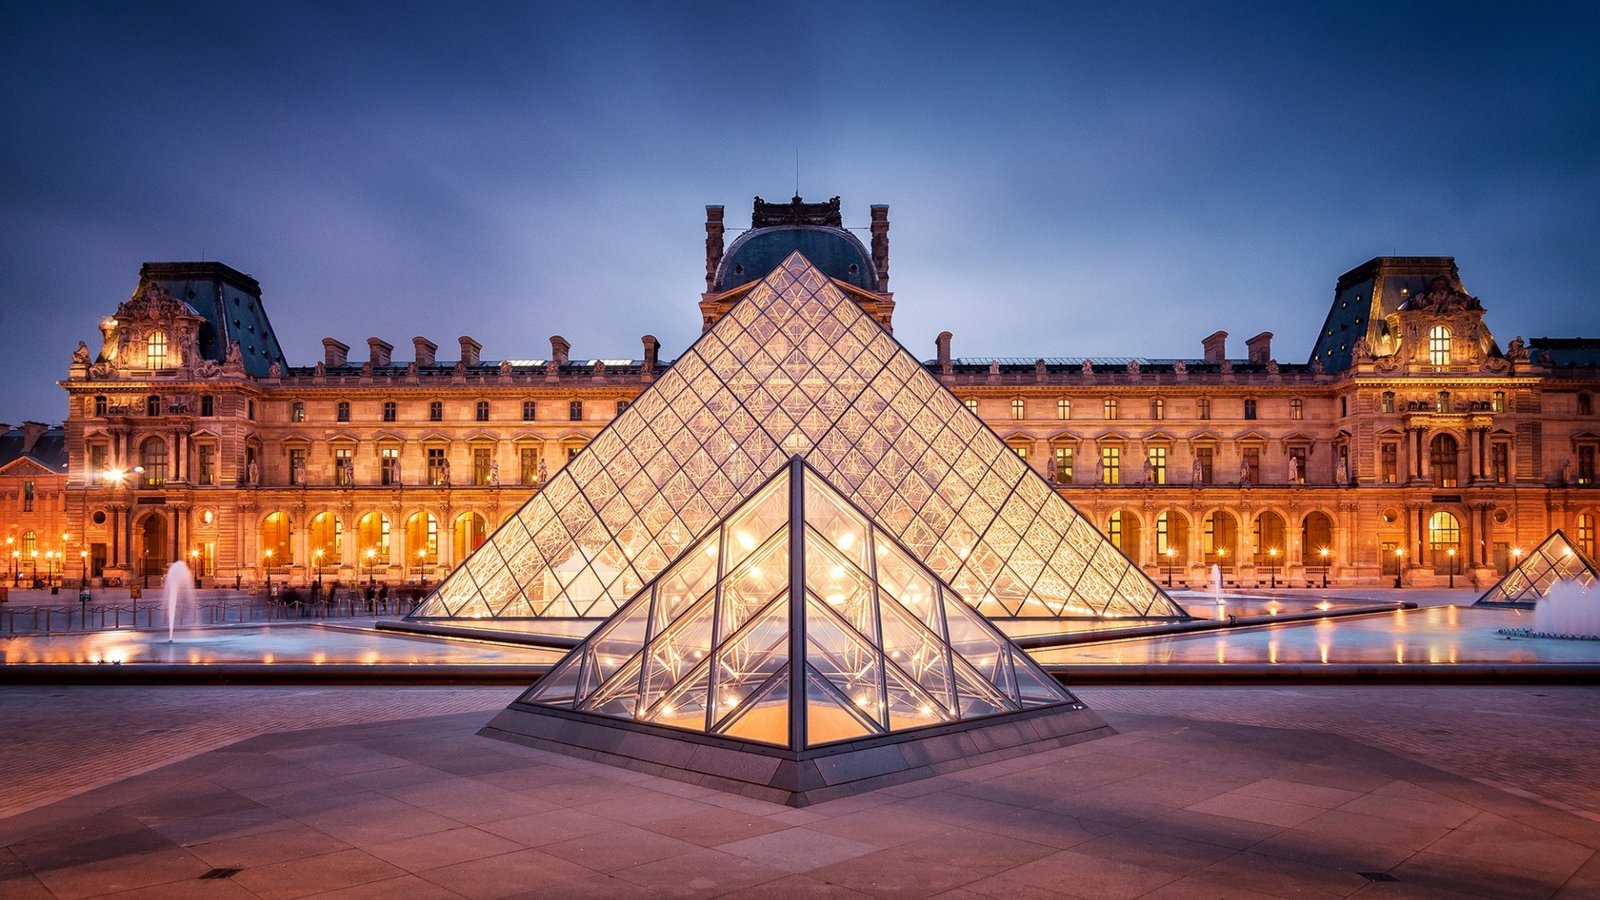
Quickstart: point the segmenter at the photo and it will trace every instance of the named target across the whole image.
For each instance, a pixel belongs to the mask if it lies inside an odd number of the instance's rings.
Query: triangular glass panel
[[[1568,582],[1585,589],[1593,589],[1600,584],[1600,567],[1561,531],[1557,530],[1517,563],[1504,577],[1480,597],[1477,603],[1488,606],[1513,606],[1527,608],[1535,607],[1557,583]]]

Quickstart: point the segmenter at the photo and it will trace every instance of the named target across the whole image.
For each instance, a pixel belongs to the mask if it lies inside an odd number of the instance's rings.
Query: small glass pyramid
[[[1185,613],[864,311],[797,252],[750,291],[413,611],[410,618],[607,618],[748,497],[787,459],[798,454],[974,607],[990,617],[1186,617]]]
[[[1569,581],[1587,589],[1600,580],[1600,571],[1592,560],[1570,541],[1562,530],[1556,530],[1477,600],[1477,605],[1532,607],[1558,582]]]
[[[685,552],[524,695],[521,702],[798,750],[1048,706],[1078,706],[1077,701],[901,545],[796,456],[741,506]]]

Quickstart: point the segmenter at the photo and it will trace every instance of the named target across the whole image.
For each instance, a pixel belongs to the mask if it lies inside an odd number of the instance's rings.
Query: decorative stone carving
[[[998,376],[1000,373],[999,361],[995,360],[991,360],[988,369],[988,374],[991,376]]]
[[[282,378],[282,367],[278,362],[274,362],[269,365],[268,372],[268,378],[276,380]]]
[[[1373,356],[1370,343],[1366,338],[1357,338],[1352,349],[1352,359],[1356,364],[1369,363],[1373,360]]]
[[[102,361],[91,366],[88,373],[90,378],[103,380],[116,378],[118,373],[116,365],[110,361]]]
[[[491,460],[488,473],[488,482],[490,486],[497,486],[500,484],[499,471],[499,465],[498,461]]]
[[[1187,376],[1188,372],[1187,361],[1179,359],[1173,364],[1173,371],[1175,375],[1182,376]]]
[[[1135,359],[1130,359],[1126,365],[1126,373],[1130,376],[1136,377],[1140,375],[1141,370],[1139,362]]]
[[[72,361],[73,365],[82,366],[87,366],[91,363],[90,352],[85,342],[80,340],[72,354]]]
[[[1505,354],[1506,359],[1514,363],[1527,363],[1529,355],[1526,345],[1521,335],[1513,338],[1508,347]]]
[[[499,363],[498,374],[503,377],[508,377],[512,375],[513,369],[512,363],[508,360],[503,360]]]
[[[1312,374],[1317,375],[1325,374],[1325,368],[1323,363],[1321,357],[1315,357],[1311,360],[1310,367]]]
[[[1093,362],[1091,359],[1086,358],[1081,362],[1080,369],[1081,374],[1088,376],[1094,375]]]
[[[1280,368],[1278,362],[1274,359],[1269,359],[1266,365],[1266,371],[1269,377],[1278,377],[1280,374]]]
[[[319,360],[313,367],[313,376],[317,378],[323,378],[326,374],[326,367],[325,362]]]
[[[1449,277],[1441,275],[1431,280],[1427,289],[1411,297],[1406,303],[1405,308],[1411,311],[1423,311],[1445,314],[1481,309],[1479,301],[1462,291],[1456,290]]]
[[[228,346],[223,366],[224,370],[230,374],[244,374],[244,365],[241,346],[238,341],[231,341]]]
[[[216,378],[222,374],[223,369],[222,365],[211,359],[201,359],[193,368],[193,372],[197,378],[208,379]]]

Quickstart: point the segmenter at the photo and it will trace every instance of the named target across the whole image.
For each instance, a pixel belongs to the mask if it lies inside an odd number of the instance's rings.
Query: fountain
[[[1530,633],[1540,636],[1550,636],[1574,639],[1600,639],[1600,596],[1593,590],[1575,581],[1561,580],[1552,585],[1544,597],[1537,601],[1534,611],[1534,624]]]
[[[1222,572],[1219,564],[1213,564],[1210,571],[1210,589],[1215,598],[1218,603],[1222,603],[1223,579]]]
[[[164,583],[165,603],[168,631],[168,643],[173,643],[177,614],[180,605],[192,609],[194,605],[194,589],[191,571],[185,562],[179,560],[172,563],[167,570]]]

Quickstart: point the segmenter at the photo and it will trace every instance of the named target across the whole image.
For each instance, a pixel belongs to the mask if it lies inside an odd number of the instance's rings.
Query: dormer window
[[[1452,338],[1450,330],[1444,325],[1436,325],[1429,331],[1429,363],[1434,366],[1446,366],[1450,364],[1452,351]]]
[[[146,343],[146,369],[158,369],[166,367],[167,342],[166,336],[162,331],[150,334]]]

